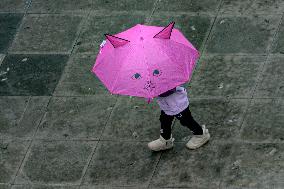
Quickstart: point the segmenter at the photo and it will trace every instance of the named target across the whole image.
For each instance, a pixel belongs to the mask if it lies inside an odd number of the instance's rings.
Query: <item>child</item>
[[[148,142],[148,146],[151,150],[156,151],[164,150],[169,149],[173,147],[174,138],[172,138],[171,129],[172,122],[175,116],[179,120],[182,125],[187,127],[193,132],[193,136],[186,145],[189,149],[196,149],[200,147],[208,141],[210,137],[209,131],[205,127],[205,125],[200,126],[193,118],[189,109],[189,102],[185,88],[179,86],[161,94],[157,97],[157,101],[161,109],[160,121],[161,123],[160,138],[149,143]]]

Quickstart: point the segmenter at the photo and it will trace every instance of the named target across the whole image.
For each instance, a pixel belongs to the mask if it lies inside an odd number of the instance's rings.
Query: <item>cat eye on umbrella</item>
[[[135,74],[131,77],[134,79],[140,79],[141,77],[142,76],[138,73]]]

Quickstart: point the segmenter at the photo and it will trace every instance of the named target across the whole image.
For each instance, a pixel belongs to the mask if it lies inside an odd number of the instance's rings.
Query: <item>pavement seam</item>
[[[92,11],[89,11],[88,14],[83,17],[85,19],[83,20],[82,20],[78,27],[79,27],[76,35],[77,35],[75,39],[71,50],[70,51],[71,56],[74,52],[74,50],[77,44],[82,32],[84,29],[85,24],[88,23],[90,16],[90,12]]]
[[[153,8],[148,19],[147,17],[145,23],[148,24],[150,24],[152,20],[152,17],[156,9],[157,3],[158,5],[159,0],[156,0],[153,6]]]
[[[27,161],[28,155],[31,149],[35,136],[43,119],[45,117],[46,111],[41,117],[40,121],[39,121],[37,126],[31,138],[32,139],[27,141],[30,141],[27,148],[26,152],[23,159],[22,160],[19,167],[18,168],[15,176],[12,182],[11,181],[11,185],[14,185],[17,177],[21,169],[23,169],[24,163],[25,162]],[[46,104],[45,108],[47,111],[47,108],[50,102],[52,97],[50,97],[47,104]]]
[[[219,0],[219,3],[217,7],[216,13],[214,15],[212,23],[210,26],[210,28],[201,47],[201,51],[200,49],[201,53],[199,54],[204,54],[206,53],[205,48],[206,50],[206,45],[209,39],[209,38],[211,35],[213,28],[215,25],[217,18],[218,17],[222,2],[223,2],[223,0]]]
[[[28,100],[25,106],[24,110],[19,119],[16,123],[18,125],[19,125],[23,118],[25,113],[26,112],[31,100],[31,95],[30,97],[29,95]]]
[[[164,152],[162,152],[164,151],[160,152],[159,157],[156,163],[150,178],[149,177],[148,184],[146,186],[147,189],[150,189],[152,180],[154,176],[157,169],[159,163],[161,159],[162,155]]]
[[[118,98],[120,97],[117,97],[115,102],[114,106],[109,114],[109,115],[103,129],[102,130],[98,140],[97,141],[97,142],[90,155],[89,156],[87,163],[84,168],[79,183],[79,187],[80,189],[83,184],[83,181],[88,169],[91,162],[93,158],[93,157],[95,154],[99,145],[100,141],[102,141],[101,138],[104,132],[107,125],[108,124],[112,114],[113,114],[115,108],[118,104]]]
[[[255,85],[253,89],[253,92],[251,98],[253,99],[255,96],[256,91],[258,87],[261,82],[262,77],[264,73],[266,66],[268,63],[270,58],[273,54],[270,53],[272,48],[273,48],[276,42],[276,39],[280,29],[280,27],[284,18],[284,12],[281,17],[276,30],[273,36],[273,40],[272,41],[269,45],[267,50],[268,54],[264,63],[262,66],[261,70],[260,71]]]
[[[216,10],[216,12],[212,22],[209,29],[206,34],[205,39],[202,43],[200,51],[200,55],[199,60],[202,60],[203,57],[205,57],[206,52],[205,50],[207,46],[207,43],[210,38],[211,34],[216,22],[217,18],[219,14],[220,8],[223,1],[224,0],[220,0]],[[200,67],[200,71],[199,75],[201,75],[203,71],[205,65],[206,64],[201,62],[200,65],[201,63]],[[194,69],[192,73],[191,77],[191,79],[195,71],[195,69]],[[195,68],[196,68],[197,65],[195,63]]]
[[[28,0],[27,6],[25,11],[22,13],[16,13],[19,14],[23,14],[21,21],[18,25],[18,26],[15,33],[13,37],[13,41],[12,39],[7,47],[6,54],[10,54],[10,50],[12,46],[14,43],[14,42],[17,38],[17,36],[19,32],[21,27],[22,27],[23,23],[23,21],[27,13],[27,11],[31,5],[32,1],[33,0]]]

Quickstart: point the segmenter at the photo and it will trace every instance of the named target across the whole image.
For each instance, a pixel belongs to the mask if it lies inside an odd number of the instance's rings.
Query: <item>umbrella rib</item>
[[[121,70],[123,66],[121,63],[121,67],[120,65],[118,72],[117,70],[117,73],[115,77],[115,82],[114,80],[113,84],[111,88],[111,92],[113,93],[114,88],[117,83],[118,77]],[[130,53],[127,53],[126,57],[124,57],[124,60],[127,59]]]
[[[144,42],[142,42],[143,54],[145,63],[147,68],[149,81],[151,82],[151,80],[149,68],[148,62],[146,57],[145,54],[144,46]],[[153,97],[152,89],[150,87],[150,97]],[[140,25],[140,33],[142,33],[142,29]]]
[[[160,51],[164,53],[165,57],[166,55],[170,61],[174,63],[175,61],[176,63],[176,60],[172,60],[172,59],[162,48],[161,49],[159,45],[157,45],[157,49],[158,47]],[[179,69],[182,70],[184,76],[186,76],[186,74],[182,66],[178,64]],[[172,87],[168,87],[169,89]]]
[[[197,59],[194,61],[196,61],[193,66],[194,67],[193,70],[196,66],[196,63],[198,58],[198,54],[199,54],[197,50],[191,47],[185,45],[185,44],[172,40],[172,42],[185,46],[185,48],[189,49],[191,51],[196,53],[197,55]],[[187,81],[188,82],[189,82],[191,78],[192,74],[192,72]],[[191,63],[193,59],[191,56]]]

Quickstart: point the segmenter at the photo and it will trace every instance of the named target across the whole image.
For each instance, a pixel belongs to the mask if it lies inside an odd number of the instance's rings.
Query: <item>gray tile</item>
[[[10,189],[11,187],[11,185],[5,184],[0,184],[0,189]]]
[[[15,182],[17,184],[43,184],[41,183],[50,184],[79,184],[80,180],[82,176],[83,170],[91,153],[93,148],[97,145],[97,142],[71,141],[58,141],[54,142],[50,141],[37,141],[32,146],[27,158],[24,163],[20,170]]]
[[[243,17],[220,17],[216,20],[215,25],[210,35],[211,35],[208,42],[207,51],[213,53],[244,53],[257,54],[266,53],[268,49],[270,43],[272,42],[274,34],[281,18],[277,15],[273,16],[267,15],[263,16],[253,15],[255,16]]]
[[[45,95],[47,96],[52,94],[59,80],[66,63],[68,59],[68,55],[33,55],[25,54],[27,55],[19,54],[11,54],[7,55],[0,66],[0,73],[3,73],[0,77],[0,95],[34,95],[41,96]]]
[[[188,13],[193,12],[193,13],[200,12],[209,13],[213,13],[217,12],[218,4],[219,4],[219,0],[201,0],[197,1],[193,0],[179,0],[172,2],[174,1],[168,0],[159,0],[156,6],[155,12],[166,11],[183,11]]]
[[[73,186],[69,185],[63,186],[65,185],[61,186],[57,186],[43,185],[13,185],[12,189],[79,189],[79,186]]]
[[[1,0],[0,8],[0,12],[17,12],[24,13],[26,10],[28,6],[29,2],[29,0]]]
[[[85,12],[90,10],[92,6],[92,0],[59,0],[55,1],[51,0],[33,0],[28,11],[28,13],[57,13],[68,12],[72,13],[77,12]]]
[[[102,136],[102,139],[121,140],[149,141],[158,138],[160,133],[160,125],[159,118],[160,110],[155,102],[148,104],[145,99],[135,98],[123,97],[118,99],[117,104],[109,120],[105,130]]]
[[[80,23],[83,17],[76,15],[57,15],[59,14],[52,15],[44,14],[40,15],[34,14],[29,14],[31,15],[26,15],[24,19],[20,29],[12,46],[8,51],[17,52],[62,52],[67,53],[71,51],[73,44],[75,40]]]
[[[175,28],[179,29],[190,42],[198,49],[200,49],[204,42],[210,27],[212,20],[212,18],[207,16],[194,16],[183,14],[178,15],[176,14],[169,14],[162,12],[157,12],[159,13],[154,13],[154,15],[152,16],[150,25],[165,26],[167,26],[171,21],[175,21]]]
[[[220,8],[220,13],[225,14],[254,14],[258,13],[263,14],[281,14],[283,11],[284,6],[284,2],[281,0],[237,0],[233,1],[229,0],[223,0],[223,1]]]
[[[263,75],[262,75],[258,84],[258,86],[255,93],[255,97],[284,97],[284,64],[283,66],[284,57],[275,56],[271,56],[268,60],[263,71]]]
[[[98,15],[92,14],[88,19],[87,23],[83,26],[81,34],[75,47],[75,52],[80,53],[88,53],[97,54],[98,52],[99,46],[104,39],[105,39],[104,34],[106,33],[115,34],[123,31],[132,27],[137,24],[143,24],[146,17],[145,14],[136,13],[130,14],[132,13],[123,13],[111,14],[107,13],[103,15]]]
[[[30,99],[27,97],[0,97],[0,104],[1,107],[0,112],[0,137],[4,139],[12,139],[16,138],[25,139],[31,139],[45,111],[45,109],[49,99],[48,97],[31,97]]]
[[[93,66],[95,61],[95,55],[76,54],[70,58],[68,62],[64,72],[55,90],[54,95],[67,96],[72,96],[93,95],[102,94],[109,95],[110,93],[107,89],[98,78],[96,75],[91,72]]]
[[[0,14],[0,37],[0,53],[6,53],[6,52],[13,40],[18,27],[19,27],[21,21],[23,16],[23,14],[11,14],[6,13],[8,14]]]
[[[1,140],[0,143],[0,158],[1,156],[0,163],[0,183],[12,183],[13,180],[16,175],[16,173],[21,164],[21,163],[24,158],[28,145],[29,141],[7,141]],[[3,186],[3,188],[5,188],[3,184],[0,188]]]
[[[47,112],[45,116],[42,121],[38,131],[35,137],[38,138],[51,139],[98,139],[107,121],[112,109],[116,101],[116,98],[112,96],[94,96],[90,97],[53,97],[47,109]]]
[[[217,143],[209,143],[201,148],[197,150],[191,151],[186,148],[184,144],[177,143],[173,149],[163,153],[153,177],[151,181],[151,186],[158,187],[173,187],[211,188],[217,188],[220,183],[221,177],[221,172],[224,168],[225,164],[230,155],[231,151],[231,144],[224,145]]]
[[[277,53],[284,54],[284,17],[282,20],[281,26],[280,24],[279,29],[276,37],[274,41],[274,44],[272,48],[272,53]]]
[[[197,64],[196,68],[193,74],[192,79],[189,83],[185,84],[188,86],[191,97],[232,97],[239,97],[246,98],[251,97],[258,78],[258,74],[261,70],[262,66],[266,60],[266,56],[237,56],[223,55],[225,56],[217,55],[208,55],[201,58]]]
[[[132,186],[134,185],[145,186],[149,180],[153,172],[159,157],[159,153],[154,153],[150,152],[145,143],[133,142],[111,142],[113,141],[105,142],[100,141],[98,147],[88,168],[85,176],[83,180],[83,185],[92,185],[90,184],[98,185],[121,186]]]
[[[155,0],[142,0],[133,2],[132,0],[122,0],[118,1],[100,0],[93,0],[93,5],[92,10],[114,11],[126,11],[130,12],[135,11],[147,11],[149,15],[150,14],[154,6]]]
[[[221,139],[226,140],[230,139],[231,140],[237,139],[239,131],[244,115],[246,109],[248,105],[248,99],[234,99],[230,100],[220,99],[191,99],[190,102],[189,108],[191,112],[193,117],[200,125],[205,124],[208,129],[211,136],[211,141],[219,140]],[[177,119],[173,128],[173,134],[176,141],[180,141],[187,142],[191,134],[190,130],[187,128],[182,126]]]
[[[241,134],[242,139],[249,141],[268,142],[283,142],[284,140],[283,134],[284,130],[283,123],[284,125],[284,101],[281,99],[254,99],[251,106],[250,106],[243,124],[243,128]]]
[[[284,149],[282,144],[237,144],[232,146],[234,150],[227,165],[224,170],[221,188],[225,188],[234,189],[240,188],[255,189],[260,188],[269,189],[273,188],[277,189],[283,188],[284,184],[283,182],[284,172]]]

